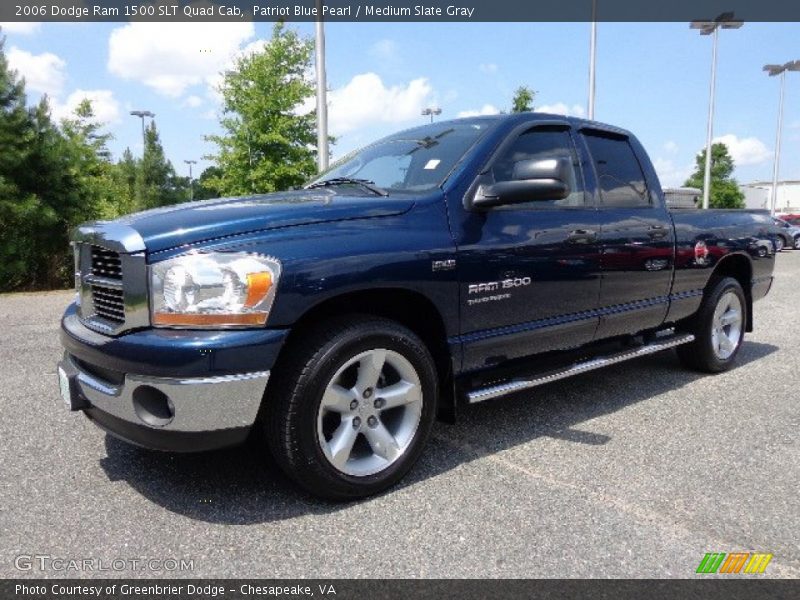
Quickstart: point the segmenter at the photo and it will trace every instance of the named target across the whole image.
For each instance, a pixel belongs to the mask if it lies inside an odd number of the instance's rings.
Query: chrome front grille
[[[75,249],[76,279],[79,295],[79,315],[83,323],[91,329],[109,335],[118,335],[132,329],[149,326],[149,312],[147,290],[147,274],[144,247],[140,236],[132,228],[111,222],[91,224],[81,227],[73,233],[73,242]]]
[[[91,269],[92,274],[99,277],[105,277],[118,280],[122,280],[122,273],[121,262],[119,253],[97,246],[91,246],[91,256],[92,260]]]

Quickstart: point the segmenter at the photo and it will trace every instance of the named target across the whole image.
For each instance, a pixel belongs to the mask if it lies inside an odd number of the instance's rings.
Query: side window
[[[522,204],[526,208],[579,207],[585,207],[585,201],[581,176],[576,167],[579,163],[569,132],[565,128],[547,127],[538,127],[530,130],[519,136],[494,162],[491,169],[491,176],[494,182],[508,181],[512,180],[515,166],[518,162],[531,159],[538,160],[564,157],[569,159],[573,167],[568,182],[571,192],[567,198],[549,201],[538,201]],[[505,208],[514,208],[520,205],[513,205]]]
[[[647,207],[651,204],[642,169],[627,139],[586,133],[585,137],[592,157],[597,174],[602,206],[609,207]]]

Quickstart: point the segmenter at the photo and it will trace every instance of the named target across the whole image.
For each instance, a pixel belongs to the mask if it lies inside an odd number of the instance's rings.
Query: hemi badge
[[[436,260],[432,261],[432,271],[442,271],[451,270],[455,269],[456,265],[456,259],[448,259],[446,260]]]

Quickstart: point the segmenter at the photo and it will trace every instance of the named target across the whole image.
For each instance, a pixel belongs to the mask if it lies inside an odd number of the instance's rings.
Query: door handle
[[[588,229],[578,229],[569,232],[567,236],[567,242],[585,244],[596,241],[597,237],[596,231]]]
[[[669,232],[668,228],[663,225],[652,225],[648,227],[648,235],[652,238],[662,238],[667,236]]]

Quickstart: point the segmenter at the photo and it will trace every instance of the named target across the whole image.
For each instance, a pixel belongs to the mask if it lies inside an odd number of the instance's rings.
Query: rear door
[[[479,177],[480,184],[511,180],[515,163],[523,160],[568,157],[573,165],[570,195],[565,199],[541,200],[480,210],[460,210],[461,222],[454,228],[458,250],[464,370],[476,369],[519,357],[552,350],[576,347],[592,340],[597,324],[596,310],[599,293],[599,222],[591,195],[586,193],[581,167],[585,151],[579,153],[569,124],[538,124],[534,122],[509,136]]]
[[[639,144],[620,133],[585,129],[582,134],[589,151],[597,185],[598,207],[601,223],[600,246],[600,262],[602,277],[600,288],[599,319],[596,339],[631,334],[659,326],[666,316],[673,273],[674,233],[671,219],[660,198],[656,183],[649,185],[644,169],[652,170],[651,164],[642,165],[633,147]]]

